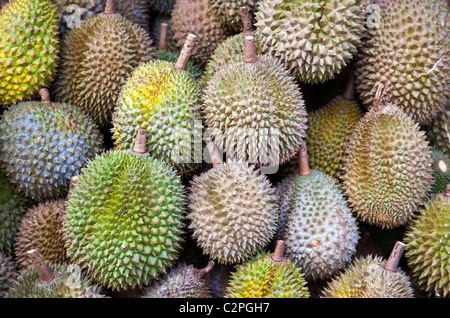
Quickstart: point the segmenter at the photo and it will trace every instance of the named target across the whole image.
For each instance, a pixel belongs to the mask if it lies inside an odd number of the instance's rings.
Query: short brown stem
[[[274,251],[271,257],[272,260],[276,262],[282,262],[284,259],[285,241],[281,240],[278,240]]]
[[[223,161],[220,155],[216,146],[212,140],[211,137],[205,137],[204,141],[205,139],[206,146],[212,161],[213,167],[223,164]]]
[[[179,57],[177,61],[174,66],[176,69],[181,70],[186,70],[188,62],[193,51],[197,40],[197,36],[193,34],[189,34],[180,53]]]
[[[137,136],[135,142],[134,147],[132,150],[133,153],[144,155],[147,154],[146,149],[146,136],[147,132],[143,129],[139,129],[137,133]]]
[[[306,176],[311,174],[311,170],[309,164],[309,160],[307,152],[306,142],[302,141],[300,145],[299,156],[299,175],[302,176]]]
[[[167,40],[168,28],[168,24],[166,23],[161,23],[160,28],[160,35],[158,45],[158,50],[161,51],[166,51],[167,49]]]
[[[50,271],[50,270],[42,258],[36,250],[32,249],[27,252],[32,261],[32,263],[39,275],[40,281],[43,284],[48,284],[52,282],[56,277],[56,275]]]
[[[214,264],[215,264],[213,260],[210,260],[205,268],[201,269],[198,274],[200,276],[198,277],[203,277],[213,268]]]
[[[254,37],[252,36],[246,36],[244,40],[244,62],[249,63],[253,63],[257,62],[256,52],[255,48]]]
[[[114,1],[112,0],[107,0],[105,6],[104,14],[115,14]]]
[[[240,14],[243,26],[242,33],[245,34],[252,34],[256,31],[253,30],[253,25],[251,17],[249,11],[247,7],[240,7]]]
[[[450,184],[447,184],[446,187],[446,191],[445,189],[444,195],[445,197],[449,197],[450,199]]]
[[[398,265],[403,254],[405,248],[405,244],[399,241],[397,241],[388,259],[384,265],[384,269],[393,272],[397,272],[398,270]]]

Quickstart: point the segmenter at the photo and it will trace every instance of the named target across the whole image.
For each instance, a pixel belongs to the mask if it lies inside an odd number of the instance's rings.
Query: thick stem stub
[[[306,176],[312,173],[309,165],[309,160],[307,152],[306,142],[302,141],[300,144],[299,157],[299,175],[302,176]]]
[[[215,264],[213,260],[210,260],[205,268],[201,269],[198,274],[199,276],[199,277],[203,278],[206,274],[210,272],[214,265]]]
[[[168,24],[166,23],[161,23],[160,28],[160,35],[158,45],[158,50],[161,51],[166,51],[167,49],[167,42],[168,28]]]
[[[145,155],[149,154],[146,151],[146,134],[147,134],[146,130],[142,129],[139,129],[137,133],[137,136],[135,142],[134,147],[132,150],[133,153],[141,155]]]
[[[211,137],[205,137],[205,141],[207,149],[212,161],[213,167],[215,167],[221,164],[223,164],[223,161],[216,146],[212,140]]]
[[[397,241],[388,259],[384,265],[384,269],[393,272],[397,272],[398,270],[398,265],[403,254],[405,248],[405,244],[399,241]]]
[[[257,62],[256,51],[255,47],[254,38],[253,36],[246,36],[244,40],[244,62],[249,63],[253,63]]]
[[[186,70],[188,62],[193,51],[197,40],[197,36],[193,34],[189,34],[180,53],[179,57],[177,61],[174,66],[176,69],[181,70]]]
[[[447,184],[446,187],[446,189],[444,193],[444,196],[450,198],[450,184]]]
[[[255,33],[257,31],[253,30],[253,25],[251,17],[249,11],[247,7],[240,7],[240,14],[243,26],[242,33],[245,34],[250,35]]]
[[[32,261],[32,263],[39,275],[40,281],[43,284],[49,284],[53,282],[56,277],[56,275],[50,271],[50,270],[38,252],[34,249],[27,251],[28,255]]]
[[[279,263],[279,262],[283,262],[284,258],[285,243],[286,242],[282,240],[278,240],[274,251],[271,257],[272,260]]]

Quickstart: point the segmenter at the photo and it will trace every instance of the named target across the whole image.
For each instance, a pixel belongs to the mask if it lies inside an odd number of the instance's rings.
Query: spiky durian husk
[[[115,290],[128,290],[150,284],[152,280],[172,266],[178,256],[182,240],[185,192],[180,180],[173,169],[164,163],[149,156],[140,156],[128,151],[115,150],[106,152],[92,160],[79,177],[73,188],[67,201],[63,226],[63,234],[68,257],[102,285]]]
[[[166,61],[175,64],[177,61],[179,57],[179,53],[168,51],[157,51],[156,55],[156,59]],[[203,72],[202,71],[199,67],[190,61],[189,60],[186,67],[186,71],[190,72],[193,78],[197,81],[199,81],[201,77]]]
[[[52,273],[56,274],[56,278],[52,283],[46,284],[40,283],[38,272],[33,266],[28,267],[23,271],[19,275],[9,289],[4,298],[107,298],[102,286],[96,284],[89,277],[82,273],[79,266],[72,264],[68,265],[52,264],[46,264]]]
[[[171,271],[162,277],[151,286],[144,288],[143,294],[142,298],[211,298],[211,292],[204,278],[198,274],[202,271],[184,263],[180,263],[175,267],[170,270]]]
[[[39,203],[28,210],[26,214],[22,217],[21,222],[16,235],[15,248],[16,261],[19,268],[24,268],[33,264],[27,252],[33,249],[37,250],[44,259],[49,262],[55,264],[66,264],[71,262],[67,257],[62,234],[62,227],[61,216],[64,212],[65,204],[65,199],[58,199]]]
[[[448,225],[450,224],[450,197],[445,197],[442,195],[438,195],[433,199],[428,201],[412,223],[410,223],[405,235],[404,243],[406,243],[405,252],[405,256],[415,278],[419,288],[429,296],[446,298],[450,297],[450,258],[449,251],[450,241]]]
[[[432,146],[443,153],[450,158],[450,102],[449,102],[445,111],[439,113],[435,119],[426,127],[427,136],[430,141]]]
[[[3,298],[8,291],[9,287],[13,284],[19,274],[19,271],[16,264],[11,256],[7,256],[0,251],[0,298]]]
[[[0,13],[0,64],[2,68],[0,72],[0,106],[7,106],[30,99],[36,94],[41,87],[49,85],[55,75],[59,50],[58,15],[55,5],[48,0],[12,0],[3,7]]]
[[[149,0],[150,6],[153,10],[161,14],[167,14],[171,12],[172,11],[177,0]]]
[[[317,170],[312,170],[311,175],[301,176],[296,173],[289,176],[278,185],[279,189],[280,215],[285,220],[279,220],[280,225],[284,223],[284,230],[277,230],[283,234],[281,239],[286,242],[285,257],[297,265],[308,280],[326,279],[345,266],[355,253],[359,237],[357,224],[335,179]]]
[[[128,79],[119,95],[116,110],[113,115],[113,128],[111,129],[116,149],[131,149],[134,144],[134,139],[139,129],[147,130],[147,151],[153,156],[167,163],[173,164],[179,172],[190,170],[198,166],[200,159],[196,161],[195,140],[201,140],[202,131],[196,126],[196,121],[200,119],[199,111],[200,105],[200,90],[196,81],[188,71],[181,71],[174,68],[172,63],[160,60],[155,60],[139,66]]]
[[[435,8],[438,1],[432,0],[415,0],[411,1],[403,0],[380,0],[376,3],[379,7],[379,14],[374,22],[377,26],[373,29],[370,38],[361,50],[361,54],[356,65],[356,87],[363,104],[367,107],[371,107],[379,83],[387,84],[387,93],[395,104],[420,124],[429,123],[439,112],[443,110],[447,102],[449,83],[448,42],[445,37],[449,30],[447,25],[442,25],[441,12]]]
[[[204,67],[208,62],[216,47],[227,38],[229,34],[224,27],[211,13],[209,8],[210,0],[177,0],[174,6],[170,22],[172,27],[173,35],[178,47],[182,47],[187,38],[188,34],[192,33],[197,36],[197,42],[191,54],[191,60],[200,67]]]
[[[61,62],[54,88],[55,101],[65,102],[80,108],[90,115],[100,126],[106,127],[111,125],[111,118],[119,92],[128,77],[138,65],[151,60],[154,56],[154,48],[147,32],[143,29],[120,15],[105,15],[101,14],[89,18],[77,28],[68,33],[64,40],[61,56]]]
[[[342,180],[345,193],[358,219],[384,229],[394,228],[404,224],[409,221],[425,198],[432,185],[432,166],[431,151],[423,131],[421,131],[419,125],[400,109],[391,102],[383,107],[371,109],[357,124],[348,144],[344,161]]]
[[[259,253],[257,256],[237,266],[236,270],[232,274],[229,280],[229,284],[225,298],[309,298],[310,294],[307,285],[307,283],[301,270],[288,260],[277,262],[273,261],[268,253]]]
[[[357,101],[347,99],[342,96],[338,96],[330,101],[328,104],[321,108],[308,114],[308,127],[305,140],[307,144],[309,158],[309,162],[311,169],[315,169],[337,178],[341,175],[344,155],[347,144],[356,124],[363,115],[361,110]]]
[[[4,112],[0,122],[0,150],[1,166],[10,181],[26,196],[37,201],[41,201],[66,195],[71,177],[80,173],[82,167],[102,149],[103,138],[91,118],[75,107],[65,104],[55,103],[51,105],[38,102],[21,102],[10,107]]]
[[[257,62],[253,63],[240,62],[227,64],[215,73],[204,90],[203,99],[203,110],[205,122],[218,147],[227,153],[227,157],[263,166],[277,165],[281,161],[298,151],[300,143],[305,136],[306,122],[306,110],[300,89],[283,65],[280,61],[270,56],[265,55],[259,57]]]
[[[256,21],[255,25],[261,32],[265,51],[281,60],[300,82],[309,83],[320,83],[331,79],[347,65],[356,53],[361,43],[361,37],[363,29],[361,17],[358,7],[354,0],[336,0],[322,1],[300,0],[261,0],[255,13]]]
[[[158,47],[161,30],[161,23],[165,23],[168,24],[167,36],[166,41],[167,46],[167,50],[173,52],[180,52],[181,48],[177,44],[176,40],[174,38],[172,28],[170,21],[171,17],[171,14],[158,14],[153,20],[150,31],[150,35],[152,42],[155,47]]]
[[[228,162],[215,167],[198,176],[194,176],[191,182],[190,193],[188,198],[190,211],[186,217],[191,221],[189,227],[193,232],[193,236],[203,251],[220,264],[231,264],[238,263],[250,257],[263,249],[271,239],[276,229],[276,221],[278,217],[278,206],[275,191],[266,177],[247,163],[240,163],[229,160]]]
[[[414,298],[414,292],[407,274],[400,268],[395,272],[388,271],[383,268],[385,262],[382,257],[378,256],[368,255],[369,256],[356,258],[345,270],[332,279],[324,289],[321,296],[323,298]]]
[[[242,30],[242,21],[240,13],[240,7],[246,7],[248,10],[251,18],[254,22],[254,13],[257,9],[257,5],[260,0],[210,0],[210,5],[211,13],[232,32],[237,33]]]
[[[450,184],[450,158],[445,155],[438,150],[432,148],[431,155],[433,162],[432,166],[433,170],[433,174],[432,174],[434,182],[432,187],[430,191],[432,193],[441,193],[445,192],[446,186],[448,184]]]
[[[2,5],[4,5],[10,0],[0,0],[0,8],[4,6]]]
[[[56,5],[59,15],[60,21],[59,19],[60,31],[61,35],[64,35],[71,30],[80,26],[83,21],[92,16],[101,13],[103,10],[103,5],[101,0],[51,0]]]

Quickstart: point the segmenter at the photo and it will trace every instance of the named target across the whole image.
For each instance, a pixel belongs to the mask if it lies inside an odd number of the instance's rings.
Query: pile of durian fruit
[[[444,0],[0,0],[0,297],[13,298],[450,298],[450,209],[449,6]]]

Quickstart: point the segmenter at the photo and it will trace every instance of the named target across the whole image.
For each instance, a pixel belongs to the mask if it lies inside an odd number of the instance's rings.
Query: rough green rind
[[[321,298],[414,298],[414,292],[408,275],[399,267],[397,272],[392,272],[384,269],[383,266],[385,262],[382,257],[370,255],[355,259],[351,264],[329,282],[321,294]]]
[[[0,10],[0,18],[0,106],[6,107],[21,101],[29,100],[37,93],[39,89],[50,84],[55,75],[59,50],[58,15],[55,5],[48,0],[12,0]]]
[[[431,150],[425,138],[425,133],[421,131],[419,125],[400,109],[391,102],[379,108],[373,108],[360,119],[356,126],[349,142],[344,159],[342,183],[345,194],[358,219],[373,225],[386,229],[398,227],[411,220],[413,214],[424,201],[432,184]]]
[[[285,257],[295,263],[301,270],[307,280],[315,280],[328,278],[345,266],[355,253],[359,237],[357,222],[347,204],[337,181],[333,178],[317,170],[312,170],[311,175],[301,176],[295,172],[283,180],[277,187],[277,193],[279,197],[280,210],[279,227],[277,231],[278,239],[286,241]]]
[[[359,8],[354,0],[333,0],[325,1],[303,0],[260,0],[256,14],[256,21],[255,25],[261,33],[265,52],[279,58],[300,82],[313,84],[328,81],[338,73],[350,62],[360,46],[363,27]]]
[[[251,18],[254,22],[254,14],[257,8],[257,5],[260,0],[210,0],[209,6],[213,15],[222,23],[232,32],[237,33],[242,30],[242,21],[240,13],[240,8],[245,7],[247,8]]]
[[[63,223],[63,233],[69,258],[102,285],[115,290],[127,290],[148,285],[175,262],[178,256],[182,240],[184,210],[185,206],[185,193],[179,177],[172,168],[164,163],[149,156],[140,156],[128,151],[115,150],[106,152],[92,160],[79,177],[72,190],[66,205],[66,212]]]
[[[446,186],[448,184],[450,184],[450,158],[445,155],[438,150],[432,148],[431,155],[433,162],[432,166],[433,170],[433,174],[432,174],[434,182],[432,187],[430,191],[432,193],[441,193],[445,192]]]
[[[444,24],[440,10],[447,10],[443,8],[437,9],[437,3],[445,4],[443,1],[427,0],[401,0],[397,1],[387,0],[379,0],[376,4],[379,8],[376,16],[372,18],[372,24],[376,25],[372,30],[370,37],[362,49],[356,65],[356,88],[363,103],[367,108],[371,108],[378,85],[381,83],[387,85],[387,93],[395,104],[420,124],[427,124],[437,115],[439,111],[443,111],[448,99],[448,90],[450,82],[448,75],[449,71],[448,55],[449,43],[445,38],[449,31],[449,24]]]
[[[187,217],[190,221],[189,228],[193,231],[192,235],[202,249],[204,254],[208,254],[212,260],[216,261],[220,264],[235,264],[247,259],[262,250],[272,238],[275,231],[278,214],[278,206],[275,191],[265,175],[261,174],[251,166],[246,163],[241,163],[230,161],[213,168],[192,179],[189,196],[189,212]]]
[[[450,256],[449,250],[450,244],[449,230],[450,218],[450,198],[438,195],[433,199],[428,201],[412,223],[410,223],[405,235],[404,243],[406,243],[405,252],[406,259],[419,288],[429,296],[439,298],[448,298],[450,294]]]
[[[280,262],[274,262],[269,254],[261,252],[256,256],[237,266],[236,270],[232,273],[229,282],[224,298],[309,298],[310,295],[305,278],[300,269],[291,262],[287,260]]]
[[[445,111],[439,113],[436,118],[432,120],[430,124],[425,127],[428,139],[429,139],[432,146],[433,147],[442,152],[448,157],[450,158],[450,103],[448,103]]]
[[[300,143],[305,136],[307,116],[303,98],[299,87],[280,61],[268,55],[258,56],[258,61],[254,63],[239,62],[227,64],[215,73],[204,90],[203,99],[203,112],[206,125],[218,148],[226,152],[228,157],[262,166],[278,165],[281,161],[289,157],[299,149]]]
[[[0,149],[1,167],[11,182],[15,184],[18,190],[31,199],[38,201],[42,201],[67,194],[70,178],[80,173],[81,168],[85,166],[86,162],[102,150],[103,137],[90,117],[77,108],[66,104],[55,103],[51,105],[38,102],[21,102],[10,107],[4,112],[0,122]]]
[[[8,291],[10,286],[14,283],[16,279],[19,274],[19,271],[15,262],[12,256],[7,256],[0,251],[0,298],[3,298]]]

